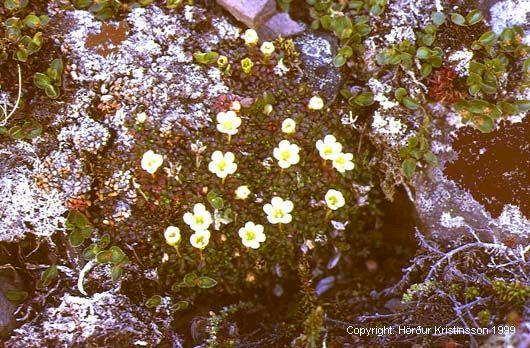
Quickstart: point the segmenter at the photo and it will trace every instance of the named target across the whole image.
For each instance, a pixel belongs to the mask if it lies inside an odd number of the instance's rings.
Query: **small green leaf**
[[[395,90],[394,95],[396,99],[396,100],[401,101],[408,93],[406,89],[402,87],[400,87]]]
[[[111,258],[110,262],[114,264],[118,264],[122,262],[125,258],[126,256],[122,249],[117,246],[112,246],[109,250],[111,253]]]
[[[483,15],[481,11],[476,9],[474,10],[473,10],[466,16],[466,20],[469,25],[473,25],[478,23],[479,22],[483,19]]]
[[[433,12],[432,20],[435,25],[438,26],[442,25],[445,21],[446,20],[445,15],[444,13],[440,12],[435,12],[434,14]]]
[[[55,76],[59,76],[62,74],[63,70],[63,64],[62,59],[55,59],[51,62],[50,66],[50,70],[51,69],[55,72]],[[54,80],[57,80],[57,78],[54,78]]]
[[[83,227],[89,225],[89,222],[85,215],[77,210],[73,210],[68,213],[67,220],[66,219],[67,228],[72,228],[73,226],[78,227]]]
[[[28,292],[24,291],[16,290],[10,290],[5,293],[6,298],[10,301],[15,303],[19,303],[25,300],[28,296]]]
[[[468,90],[470,94],[474,96],[478,94],[480,92],[481,88],[479,84],[475,84],[470,86],[469,86]]]
[[[493,120],[489,117],[485,116],[476,116],[473,118],[473,122],[477,128],[478,129],[483,133],[488,133],[494,130],[494,124]]]
[[[86,239],[83,233],[80,228],[74,228],[70,234],[69,239],[70,245],[74,247],[78,247],[82,245]]]
[[[487,46],[493,44],[496,38],[494,33],[492,31],[488,31],[480,36],[478,40],[483,46]]]
[[[8,134],[12,139],[19,140],[24,139],[26,135],[22,127],[17,125],[15,125],[9,129]]]
[[[97,244],[91,244],[90,246],[84,249],[83,254],[83,258],[87,260],[90,260],[94,258],[99,251]]]
[[[103,250],[96,255],[96,261],[101,264],[105,264],[113,262],[112,261],[113,255],[112,251],[108,250]]]
[[[410,97],[406,96],[405,96],[402,101],[403,105],[406,107],[411,110],[415,110],[419,108],[419,103],[414,99]]]
[[[419,47],[416,53],[416,57],[420,59],[424,60],[429,58],[431,54],[431,51],[426,47]]]
[[[320,18],[320,24],[321,24],[323,29],[326,30],[330,30],[332,22],[332,18],[328,15],[325,15]]]
[[[123,273],[123,269],[121,266],[117,265],[111,268],[111,277],[113,282],[117,282],[121,277]]]
[[[58,270],[56,265],[52,265],[46,269],[41,275],[42,285],[45,287],[49,286],[52,282],[58,275]]]
[[[426,151],[428,152],[424,153],[423,157],[428,164],[433,166],[437,164],[437,159],[435,155],[430,151]]]
[[[372,92],[362,92],[354,98],[354,103],[360,106],[368,106],[374,103],[374,96]]]
[[[187,309],[189,307],[189,303],[190,302],[182,300],[184,301],[179,301],[175,303],[172,307],[173,310],[175,311],[179,311]]]
[[[186,286],[191,287],[195,287],[197,284],[199,277],[194,273],[189,273],[185,275],[183,281]]]
[[[451,13],[451,21],[455,24],[461,26],[465,26],[465,22],[466,22],[465,18],[461,15],[457,13]]]
[[[90,6],[91,5],[93,0],[74,0],[73,3],[75,7],[80,8],[86,8]]]
[[[48,97],[52,99],[56,99],[59,95],[59,91],[57,87],[53,85],[47,85],[45,88],[45,92]]]
[[[157,295],[154,295],[148,299],[145,304],[147,308],[154,308],[160,305],[162,301],[162,300],[161,296]]]
[[[31,121],[25,121],[22,127],[24,129],[25,137],[28,139],[34,139],[38,137],[42,134],[42,125],[38,122],[33,120]]]
[[[199,52],[193,53],[193,55],[196,61],[202,64],[203,64],[207,65],[216,63],[219,56],[220,55],[216,52],[211,51],[213,52],[205,52],[207,53]]]
[[[204,276],[200,276],[197,282],[197,285],[201,288],[210,288],[214,287],[217,283],[217,281],[209,277]]]
[[[402,170],[405,177],[410,179],[413,175],[415,171],[417,162],[416,160],[412,158],[407,158],[409,159],[404,160],[402,166]]]
[[[22,62],[26,62],[28,58],[29,54],[27,50],[24,48],[20,48],[16,50],[14,54],[14,59],[15,59]]]
[[[24,24],[25,25],[30,28],[35,29],[39,28],[41,25],[41,23],[40,18],[33,14],[30,14],[26,16],[23,22]]]
[[[433,68],[431,64],[425,63],[426,64],[422,64],[420,71],[422,76],[425,77],[429,76],[431,73]]]
[[[337,54],[333,59],[333,64],[335,67],[339,67],[343,66],[346,62],[347,61],[345,56],[341,54]]]
[[[110,235],[106,234],[103,236],[102,236],[99,242],[98,246],[100,249],[104,249],[105,248],[110,244],[111,240]]]

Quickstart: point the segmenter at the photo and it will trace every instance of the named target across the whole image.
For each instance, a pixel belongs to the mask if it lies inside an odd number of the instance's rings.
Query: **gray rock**
[[[167,346],[167,342],[172,342],[173,347],[181,347],[180,340],[171,330],[171,319],[169,299],[165,299],[155,312],[134,304],[124,295],[111,292],[95,293],[89,298],[72,295],[67,293],[63,295],[59,306],[46,308],[41,314],[40,319],[26,323],[19,328],[14,330],[14,334],[5,344],[6,348],[47,347],[152,347]]]
[[[238,20],[242,22],[251,28],[257,28],[272,16],[273,16],[276,11],[276,4],[275,0],[218,0],[218,3],[222,6]]]
[[[453,118],[457,115],[444,108],[439,107],[431,109],[434,119],[432,132],[433,138],[432,147],[438,158],[438,165],[434,168],[422,170],[412,181],[412,197],[422,224],[421,229],[427,232],[436,240],[442,242],[456,239],[462,236],[477,237],[484,241],[493,242],[503,242],[507,240],[526,242],[530,232],[530,223],[524,214],[527,206],[523,197],[518,204],[517,199],[525,192],[513,191],[512,202],[501,202],[497,190],[488,190],[483,180],[496,180],[498,189],[506,192],[514,187],[524,187],[522,182],[501,182],[526,176],[517,174],[517,170],[507,169],[509,175],[498,175],[510,161],[503,157],[503,153],[509,153],[513,157],[524,153],[524,146],[519,150],[506,139],[515,127],[511,126],[508,131],[508,123],[492,133],[476,135],[483,140],[475,147],[471,144],[459,145],[467,150],[460,154],[454,146],[461,136],[453,132],[451,127],[445,123],[445,118]],[[458,183],[456,178],[468,176],[481,188],[481,194],[476,193],[477,187],[469,187],[468,183]],[[480,169],[468,173],[469,168],[482,168],[484,161],[491,163],[490,170],[479,173]],[[512,134],[515,139],[525,139],[520,133]],[[458,163],[458,170],[453,168],[449,176],[448,166],[453,166]],[[498,139],[502,144],[488,140],[491,137]],[[462,163],[469,163],[470,167],[459,168]],[[521,165],[520,170],[526,170],[525,166]],[[501,207],[494,208],[494,204]],[[500,152],[495,151],[500,147]]]
[[[10,334],[12,330],[16,327],[16,321],[14,317],[14,313],[17,307],[16,305],[7,299],[5,294],[9,291],[16,290],[17,288],[11,277],[6,276],[2,274],[0,277],[0,338],[5,337]]]
[[[296,35],[302,33],[305,29],[305,24],[297,22],[292,19],[288,13],[282,12],[274,15],[258,29],[259,37],[265,40],[273,40],[279,37],[288,37]]]
[[[338,43],[336,38],[332,35],[320,32],[309,32],[295,39],[295,43],[300,52],[304,70],[311,86],[315,93],[319,94],[319,96],[324,97],[326,102],[330,102],[334,100],[341,87],[342,76],[339,69],[334,66],[332,62],[333,58],[337,53],[338,49]]]
[[[530,0],[481,0],[479,3],[479,7],[487,16],[490,21],[491,28],[497,35],[501,33],[504,28],[517,25],[522,27],[526,34],[525,39],[526,43],[530,43]]]

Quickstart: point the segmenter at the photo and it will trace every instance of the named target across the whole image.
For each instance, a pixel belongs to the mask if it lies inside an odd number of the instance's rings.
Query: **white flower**
[[[230,105],[230,110],[236,111],[237,112],[241,110],[241,106],[240,102],[236,100],[237,101],[233,101]]]
[[[176,245],[180,242],[181,238],[180,230],[178,227],[172,226],[168,226],[170,227],[167,227],[164,233],[164,236],[167,244],[171,246],[175,246]]]
[[[260,50],[265,56],[270,56],[275,50],[274,44],[271,42],[266,41],[261,45]]]
[[[253,46],[257,44],[259,40],[259,38],[257,32],[253,29],[247,29],[244,34],[243,37],[243,38],[245,42],[248,46]]]
[[[224,179],[230,174],[235,173],[237,169],[237,165],[238,164],[234,163],[235,157],[233,153],[229,152],[224,154],[220,151],[216,151],[211,155],[211,160],[208,167],[210,172],[214,173],[220,178]]]
[[[293,119],[289,118],[286,118],[282,123],[281,129],[283,133],[290,134],[295,132],[296,127],[296,123]]]
[[[310,100],[308,104],[308,108],[314,110],[321,110],[324,106],[324,104],[323,99],[317,96],[313,96]]]
[[[343,173],[346,171],[352,170],[354,167],[354,163],[352,162],[353,156],[351,153],[339,153],[333,160],[333,167],[339,171],[339,172]]]
[[[277,64],[273,69],[274,73],[279,76],[283,76],[290,70],[288,67],[287,68],[283,62],[283,58],[280,58]]]
[[[205,206],[201,203],[196,203],[193,209],[193,214],[189,212],[185,213],[183,217],[184,222],[194,231],[200,231],[207,230],[213,221],[211,213],[206,210]]]
[[[326,160],[333,160],[337,155],[341,153],[342,149],[342,145],[336,141],[336,138],[332,135],[326,135],[323,140],[318,140],[316,143],[316,147],[318,150],[321,157]]]
[[[269,115],[273,110],[274,109],[272,105],[270,104],[266,104],[263,108],[263,112],[265,115]]]
[[[236,197],[236,199],[244,200],[247,199],[251,192],[248,187],[249,186],[244,185],[243,186],[239,186],[235,191]]]
[[[292,165],[299,163],[300,158],[298,153],[300,149],[296,144],[292,144],[286,140],[282,140],[279,144],[273,151],[273,155],[278,161],[279,166],[282,168],[288,168]]]
[[[147,119],[147,114],[144,112],[140,112],[142,113],[138,113],[136,117],[136,122],[140,124],[145,122]]]
[[[325,196],[325,200],[328,207],[332,210],[336,210],[344,206],[345,204],[345,200],[341,192],[333,189],[329,189],[331,190],[328,190]]]
[[[207,230],[200,230],[202,231],[197,231],[193,234],[190,237],[190,242],[193,247],[197,248],[202,250],[203,249],[208,245],[210,237],[210,232]]]
[[[270,203],[264,205],[263,209],[267,216],[268,221],[272,224],[276,224],[280,223],[284,224],[291,223],[292,219],[291,213],[294,207],[293,203],[289,200],[284,200],[279,197],[273,197]]]
[[[143,156],[141,162],[141,167],[146,171],[151,174],[155,173],[157,170],[162,164],[163,162],[163,156],[155,153],[151,150],[148,151],[143,154]]]
[[[241,118],[237,116],[237,114],[231,110],[226,112],[221,112],[217,114],[217,130],[222,133],[230,135],[234,135],[238,132],[238,128],[241,124]]]
[[[260,243],[264,242],[266,239],[264,232],[263,234],[264,228],[261,224],[254,224],[254,222],[250,221],[245,224],[245,227],[240,228],[238,234],[242,240],[242,244],[247,247],[254,249],[258,249],[260,247]]]

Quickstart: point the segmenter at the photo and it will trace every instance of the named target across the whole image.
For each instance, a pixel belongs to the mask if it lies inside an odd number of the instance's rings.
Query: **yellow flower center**
[[[336,163],[340,165],[345,164],[346,161],[344,157],[340,156],[338,158],[337,156]]]
[[[333,196],[329,196],[331,197],[328,197],[328,202],[329,200],[330,205],[336,205],[338,201],[337,197]]]
[[[323,151],[325,155],[331,155],[333,152],[333,150],[331,146],[327,146],[323,149],[325,150]]]
[[[227,162],[224,160],[222,160],[218,162],[218,168],[220,171],[224,171],[227,166]]]
[[[256,237],[256,233],[255,235],[254,231],[250,230],[246,230],[245,235],[245,239],[249,241],[254,240]]]
[[[285,214],[284,213],[282,209],[278,208],[276,208],[273,212],[273,216],[276,218],[283,218]]]
[[[234,124],[232,120],[227,120],[229,121],[225,121],[222,125],[225,129],[232,129],[234,128]]]
[[[201,216],[195,216],[195,220],[196,224],[200,225],[204,224],[204,218]]]
[[[198,236],[196,239],[196,243],[197,245],[201,245],[205,243],[205,237],[201,235],[202,236]]]
[[[289,160],[291,157],[291,152],[288,150],[283,150],[280,155],[280,158],[285,161]]]

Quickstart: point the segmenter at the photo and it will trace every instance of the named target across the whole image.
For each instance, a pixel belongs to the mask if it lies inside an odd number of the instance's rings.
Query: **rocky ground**
[[[7,18],[35,13],[49,15],[49,22],[42,29],[45,44],[24,63],[8,57],[0,61],[0,101],[14,114],[1,117],[0,180],[0,336],[5,347],[286,347],[463,346],[530,347],[529,215],[529,71],[530,4],[527,0],[475,1],[361,1],[363,7],[330,10],[324,1],[219,0],[177,4],[171,1],[125,2],[106,19],[94,8],[67,1],[32,4],[26,9],[1,8],[2,35],[10,33]],[[475,335],[408,335],[361,336],[348,334],[346,327],[417,325],[431,326],[490,327],[509,324],[515,331]],[[509,63],[495,76],[496,92],[472,94],[468,84],[474,59],[483,61],[502,53]],[[204,204],[213,217],[207,246],[198,249],[185,215],[198,203]],[[34,83],[34,73],[46,71],[53,58],[64,61],[59,98],[49,98]],[[315,142],[333,133],[355,165],[343,171],[315,149]],[[263,207],[275,195],[294,201],[293,220],[276,226],[265,218]],[[235,152],[237,172],[220,180],[207,165],[214,150]],[[300,148],[300,161],[281,169],[272,150],[285,138]],[[264,224],[266,239],[253,250],[237,232],[248,221]],[[218,113],[232,109],[241,119],[241,130],[227,138],[216,127]],[[419,56],[419,46],[440,47],[443,62],[427,76],[422,76],[428,60]],[[489,110],[467,122],[465,101],[486,99]],[[347,39],[342,28],[325,28],[326,16],[356,20]],[[148,150],[162,155],[163,164],[150,174],[141,162]],[[335,211],[323,197],[330,187],[343,193],[346,204]],[[183,239],[172,245],[163,233],[169,225],[178,227]],[[502,37],[491,47],[473,47],[491,28],[493,37]],[[499,101],[505,103],[491,130],[482,128]],[[400,51],[400,63],[385,64],[382,54]],[[466,25],[466,15],[477,8],[484,16]],[[274,52],[266,55],[259,46],[265,39],[274,43]],[[261,41],[255,46],[244,32],[255,28]],[[512,42],[503,36],[512,26],[522,26]],[[18,104],[17,66],[22,66],[21,100]],[[290,133],[282,123],[289,116],[297,128]],[[445,14],[445,22],[433,24],[434,12]],[[325,107],[312,107],[312,97],[321,97]],[[246,58],[254,63],[248,73],[241,61]],[[405,60],[411,49],[415,57],[408,67]],[[12,48],[5,40],[0,43],[3,52]],[[463,14],[464,25],[450,15]],[[33,36],[41,27],[26,29]]]

